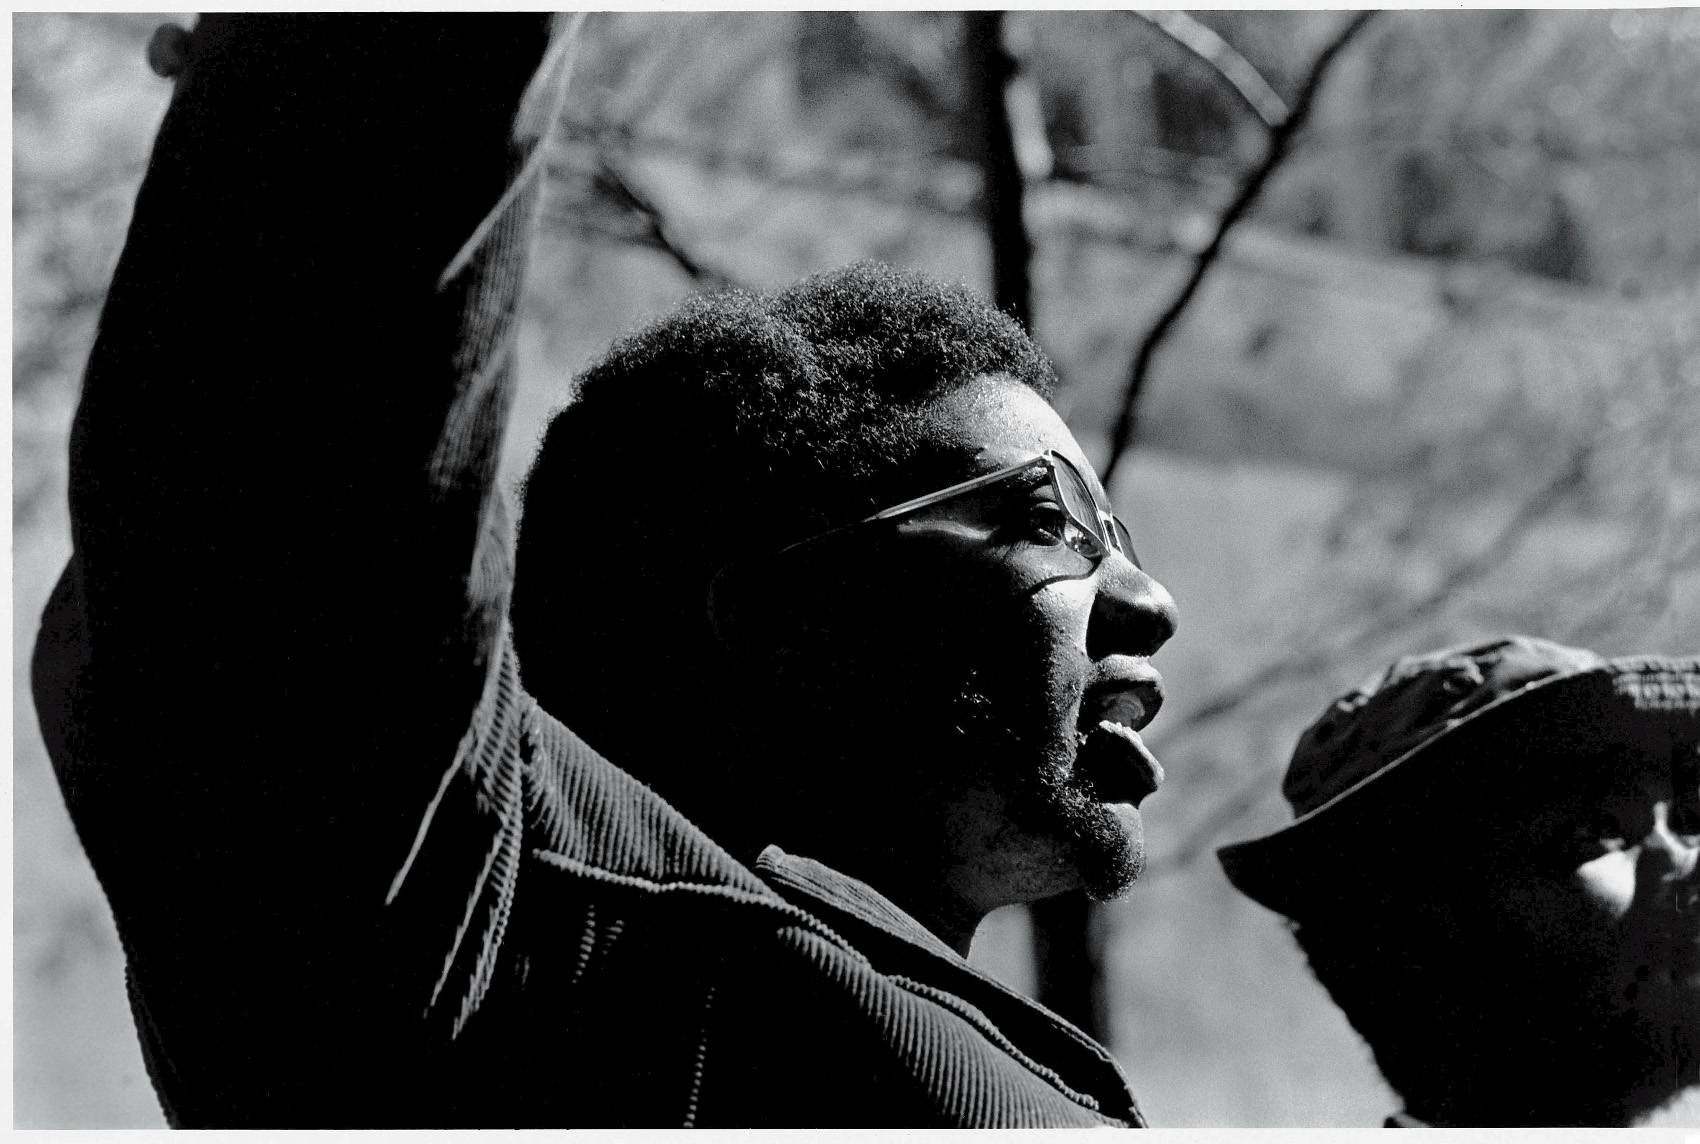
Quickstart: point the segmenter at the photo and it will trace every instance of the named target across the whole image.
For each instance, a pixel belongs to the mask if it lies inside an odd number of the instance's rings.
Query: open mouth
[[[1091,687],[1083,699],[1077,737],[1076,774],[1090,786],[1094,797],[1103,802],[1124,802],[1136,805],[1159,788],[1164,778],[1163,768],[1144,743],[1138,732],[1154,717],[1163,700],[1160,678],[1116,681]]]

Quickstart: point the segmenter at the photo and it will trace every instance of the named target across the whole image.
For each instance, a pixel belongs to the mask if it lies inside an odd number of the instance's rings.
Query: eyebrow
[[[1009,477],[1009,481],[1023,491],[1029,491],[1042,486],[1051,485],[1050,474],[1041,466],[1035,462],[1023,470],[1018,471]]]

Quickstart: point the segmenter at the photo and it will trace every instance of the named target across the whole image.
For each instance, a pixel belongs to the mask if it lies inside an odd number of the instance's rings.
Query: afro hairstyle
[[[668,794],[664,763],[644,759],[678,736],[650,731],[658,723],[722,721],[718,707],[701,698],[720,651],[706,605],[709,582],[728,563],[776,551],[793,540],[854,519],[916,492],[928,469],[925,402],[983,376],[1004,376],[1048,398],[1056,381],[1052,365],[1018,323],[966,288],[875,263],[858,263],[772,293],[731,291],[701,296],[617,343],[581,376],[575,397],[548,424],[523,490],[512,613],[514,639],[527,689],[550,711],[610,758]]]

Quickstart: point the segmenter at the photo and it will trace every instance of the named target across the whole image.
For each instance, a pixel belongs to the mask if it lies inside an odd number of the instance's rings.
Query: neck
[[[871,886],[961,956],[967,957],[976,931],[990,910],[972,903],[954,890],[946,870],[916,854],[890,846],[875,848],[833,845],[831,838],[816,838],[807,843],[797,842],[795,849]]]
[[[929,895],[915,891],[935,888],[898,885],[889,886],[863,878],[906,912],[919,921],[934,935],[964,958],[968,957],[974,936],[989,911],[978,909],[945,891]]]

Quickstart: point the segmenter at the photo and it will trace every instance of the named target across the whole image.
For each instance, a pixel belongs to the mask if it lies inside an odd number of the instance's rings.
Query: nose
[[[1178,625],[1178,612],[1172,596],[1164,586],[1121,554],[1112,551],[1099,567],[1097,589],[1088,623],[1086,646],[1089,657],[1096,660],[1115,654],[1150,656],[1174,635]]]
[[[1700,863],[1700,835],[1680,833],[1671,823],[1671,803],[1661,800],[1654,804],[1652,826],[1642,842],[1643,861],[1650,861],[1663,880],[1675,882],[1691,879]]]

